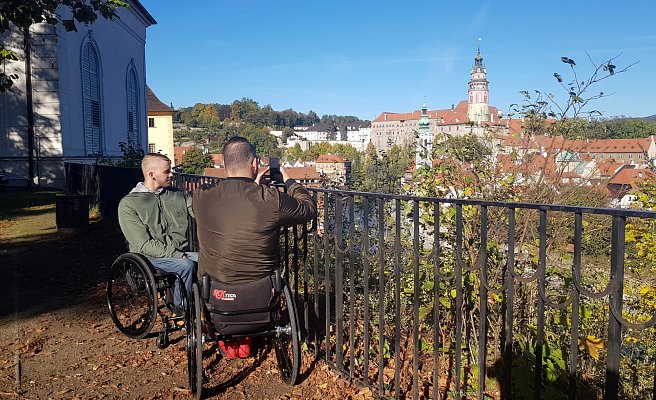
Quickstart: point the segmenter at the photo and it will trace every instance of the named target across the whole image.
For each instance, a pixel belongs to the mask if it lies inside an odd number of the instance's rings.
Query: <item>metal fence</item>
[[[311,225],[287,228],[281,240],[281,256],[301,306],[305,340],[311,350],[341,374],[372,388],[380,397],[445,399],[450,398],[549,398],[656,399],[656,295],[648,285],[656,266],[645,266],[636,245],[636,232],[654,232],[656,212],[632,210],[413,197],[311,188],[319,205],[319,218]],[[177,175],[176,185],[188,189],[209,179]]]

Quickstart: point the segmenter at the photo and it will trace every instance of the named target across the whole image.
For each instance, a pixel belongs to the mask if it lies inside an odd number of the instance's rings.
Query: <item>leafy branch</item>
[[[4,0],[0,6],[0,34],[10,30],[14,27],[21,31],[25,39],[29,40],[28,36],[29,28],[32,24],[43,23],[54,25],[61,24],[67,32],[77,31],[77,24],[89,25],[96,21],[98,15],[110,20],[116,17],[116,13],[119,8],[130,6],[127,2],[120,0],[93,0],[89,1],[81,0]],[[9,74],[0,70],[0,93],[9,90],[19,78],[18,74]],[[3,43],[0,47],[0,64],[18,61],[18,55]],[[57,11],[60,6],[70,11],[71,19],[62,19]]]

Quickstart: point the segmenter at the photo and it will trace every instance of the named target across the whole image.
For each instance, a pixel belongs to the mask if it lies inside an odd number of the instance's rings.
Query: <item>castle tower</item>
[[[479,45],[474,65],[472,66],[471,73],[471,79],[469,83],[468,96],[468,107],[467,116],[470,121],[479,124],[490,120],[489,107],[489,101],[488,96],[489,92],[488,87],[488,82],[486,78],[486,68],[482,58]]]
[[[418,134],[416,148],[416,167],[419,168],[422,164],[432,168],[432,147],[433,135],[430,129],[430,120],[427,113],[427,107],[424,103],[421,110],[421,116],[418,122]]]

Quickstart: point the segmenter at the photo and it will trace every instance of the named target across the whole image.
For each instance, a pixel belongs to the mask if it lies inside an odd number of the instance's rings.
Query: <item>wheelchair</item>
[[[290,386],[296,384],[300,368],[301,360],[300,347],[301,335],[296,305],[289,286],[278,270],[271,276],[252,283],[233,285],[228,285],[210,281],[209,276],[204,276],[198,284],[194,283],[190,304],[190,322],[192,326],[187,332],[187,350],[189,387],[196,399],[202,398],[203,384],[203,360],[205,344],[220,341],[228,342],[249,337],[268,337],[272,340],[282,381]],[[256,304],[252,301],[246,301],[248,308],[244,308],[243,302],[239,305],[240,297],[260,300],[263,304]]]
[[[155,324],[158,316],[162,322],[162,327],[157,335],[156,344],[158,348],[163,349],[169,345],[169,333],[183,329],[189,332],[191,324],[189,308],[189,299],[182,280],[177,274],[163,271],[153,267],[146,257],[137,253],[125,253],[118,257],[110,267],[106,286],[107,302],[111,318],[118,330],[130,338],[141,339],[149,335]],[[176,281],[180,289],[182,305],[184,316],[173,316],[173,292]]]

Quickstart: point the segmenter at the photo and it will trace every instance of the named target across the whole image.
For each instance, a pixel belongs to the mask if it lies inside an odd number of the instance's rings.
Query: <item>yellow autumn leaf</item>
[[[605,348],[604,340],[593,335],[589,335],[579,339],[578,346],[580,351],[586,350],[589,355],[596,360],[600,359],[599,358],[599,350]]]

